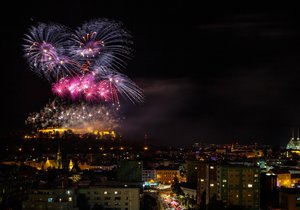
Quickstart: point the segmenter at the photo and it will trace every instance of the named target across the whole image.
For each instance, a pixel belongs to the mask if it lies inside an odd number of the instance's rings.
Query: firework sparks
[[[44,128],[53,127],[68,128],[74,130],[79,130],[89,132],[97,130],[113,130],[119,127],[120,120],[116,114],[116,110],[107,108],[106,106],[102,106],[85,103],[74,104],[69,104],[65,102],[58,100],[54,100],[46,105],[40,112],[35,113],[31,113],[27,118],[25,122],[26,124],[31,126],[36,129],[40,129]]]
[[[137,103],[143,102],[143,94],[141,90],[134,82],[124,75],[120,73],[112,71],[102,69],[100,73],[97,74],[93,73],[87,74],[83,76],[73,77],[70,79],[64,78],[59,81],[52,86],[52,91],[60,97],[67,97],[73,100],[83,99],[89,101],[98,101],[103,100],[107,102],[119,103],[119,95],[124,96],[122,97],[129,99],[132,103],[139,102]]]
[[[73,47],[73,52],[77,59],[82,60],[97,60],[101,66],[110,67],[114,69],[120,69],[125,67],[126,61],[132,57],[132,46],[133,44],[131,35],[126,31],[121,23],[116,21],[105,19],[95,19],[85,23],[81,26],[76,29],[72,41],[74,42]]]
[[[57,24],[51,24],[47,25],[43,23],[39,23],[36,27],[31,27],[28,34],[26,34],[24,40],[26,43],[23,45],[25,53],[25,56],[32,70],[40,76],[45,78],[51,82],[63,77],[70,75],[76,75],[80,70],[80,64],[73,59],[68,55],[68,51],[70,47],[68,37],[70,37],[70,33],[68,29],[64,26]]]

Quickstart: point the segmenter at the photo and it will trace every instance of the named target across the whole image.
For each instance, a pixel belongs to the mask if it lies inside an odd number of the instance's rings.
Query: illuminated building
[[[299,130],[298,128],[297,137],[295,140],[294,135],[294,130],[293,130],[291,139],[290,140],[286,147],[286,149],[299,150],[300,150],[300,141],[299,134]]]
[[[217,195],[217,165],[214,163],[212,163],[200,162],[197,167],[198,174],[197,179],[197,204],[200,205],[201,203],[206,205],[206,206],[210,203],[211,199]]]
[[[290,188],[292,184],[291,177],[291,173],[287,170],[277,169],[273,169],[268,172],[271,174],[275,174],[277,177],[276,184],[279,189],[281,187]]]
[[[142,171],[142,181],[144,182],[148,182],[152,181],[152,182],[156,181],[156,170],[149,168],[144,168]]]
[[[75,135],[83,138],[86,134],[90,134],[95,136],[96,139],[113,139],[117,137],[117,135],[115,131],[111,130],[98,130],[88,131],[85,129],[79,129],[59,128],[47,128],[45,129],[39,129],[37,133],[38,134],[30,135],[26,135],[25,134],[24,139],[32,139],[36,138],[41,137],[41,136],[50,138],[59,137],[63,137],[63,135],[68,134]]]
[[[237,165],[221,165],[218,170],[218,177],[220,177],[218,180],[218,192],[217,199],[223,201],[226,205],[232,204],[244,207],[250,209],[259,209],[260,205],[260,169],[256,167]]]
[[[196,185],[197,181],[197,170],[199,163],[199,161],[186,161],[187,165],[187,182],[191,183],[195,183]]]
[[[249,209],[259,209],[260,205],[260,169],[256,167],[251,166],[237,165],[219,165],[212,163],[206,163],[204,162],[199,164],[198,171],[197,196],[197,204],[202,206],[203,205],[207,206],[211,203],[218,201],[221,201],[225,206],[234,205],[240,206]],[[216,198],[215,200],[212,198]]]
[[[171,184],[174,179],[175,175],[178,178],[180,178],[180,171],[178,167],[176,166],[171,165],[169,166],[158,166],[156,169],[156,178],[157,182],[159,182],[165,184]]]

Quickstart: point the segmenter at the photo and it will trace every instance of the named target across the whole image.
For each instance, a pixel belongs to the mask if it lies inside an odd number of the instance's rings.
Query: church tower
[[[300,142],[299,131],[299,127],[297,130],[297,137],[295,140],[294,133],[294,128],[292,131],[292,136],[289,142],[286,147],[286,149],[289,149],[300,150]]]
[[[58,169],[63,169],[62,164],[62,157],[60,149],[60,145],[58,148],[56,159],[57,170]]]

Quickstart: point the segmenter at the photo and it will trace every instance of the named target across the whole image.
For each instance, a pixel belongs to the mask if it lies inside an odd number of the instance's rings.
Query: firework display
[[[46,78],[52,85],[52,89],[55,94],[60,97],[67,97],[73,100],[77,99],[91,101],[98,101],[102,99],[106,102],[109,100],[114,103],[119,103],[119,95],[129,100],[134,103],[139,103],[143,101],[143,94],[141,89],[135,83],[122,73],[126,65],[126,61],[132,57],[132,44],[131,35],[125,30],[120,22],[106,19],[95,19],[85,23],[73,31],[64,26],[57,24],[48,24],[40,23],[36,26],[30,28],[29,33],[25,35],[24,41],[26,42],[24,45],[25,56],[32,70],[42,77]]]
[[[48,25],[41,23],[36,26],[32,26],[30,29],[30,33],[25,35],[24,39],[26,43],[24,45],[25,56],[32,70],[40,76],[45,77],[47,80],[52,81],[69,75],[73,75],[77,73],[79,64],[73,59],[68,55],[69,43],[68,37],[70,37],[71,33],[66,27],[58,24],[50,24]]]
[[[97,130],[113,130],[118,127],[120,123],[120,119],[117,115],[120,105],[120,98],[126,99],[135,104],[143,102],[144,96],[141,88],[123,73],[127,62],[132,56],[132,44],[131,35],[126,31],[121,23],[113,20],[103,19],[96,19],[85,22],[74,30],[62,25],[53,23],[49,24],[39,23],[29,29],[29,33],[25,35],[24,55],[32,71],[41,77],[49,81],[51,84],[52,91],[57,98],[49,103],[39,112],[31,113],[24,122],[36,129],[53,128],[63,128],[70,129],[82,132],[89,132]]]

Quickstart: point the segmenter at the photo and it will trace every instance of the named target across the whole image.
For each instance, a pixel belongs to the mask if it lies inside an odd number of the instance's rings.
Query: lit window
[[[258,174],[254,174],[254,177],[258,177]]]
[[[252,188],[252,184],[248,184],[248,188]]]
[[[107,194],[107,191],[104,191],[104,194]]]
[[[214,166],[210,166],[210,169],[214,169]]]
[[[68,197],[68,201],[71,202],[72,201],[72,197]]]
[[[236,197],[237,198],[240,196],[237,194]]]
[[[204,182],[204,179],[200,179],[201,182]]]
[[[211,187],[215,186],[213,185],[215,184],[210,184]]]
[[[225,179],[221,181],[226,182],[228,181]]]
[[[118,191],[115,191],[114,194],[118,194]]]
[[[53,198],[48,198],[48,202],[53,202]]]

